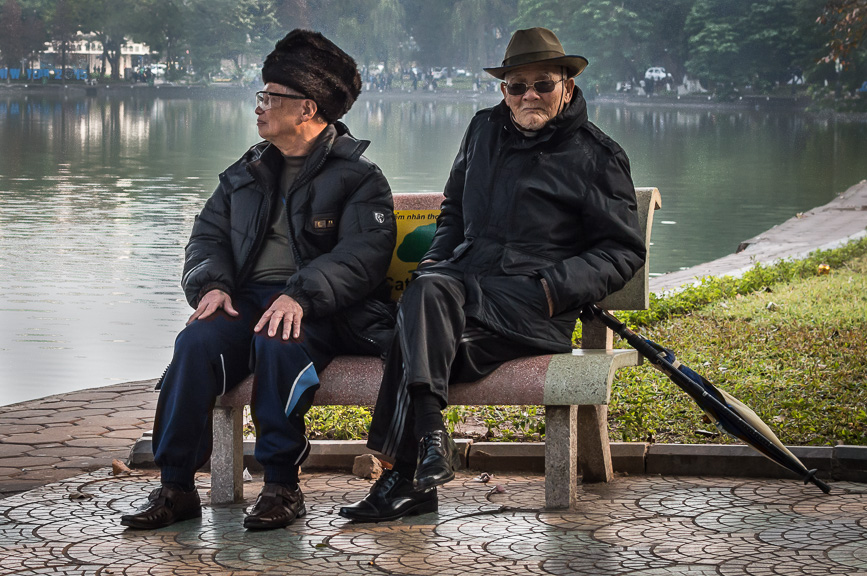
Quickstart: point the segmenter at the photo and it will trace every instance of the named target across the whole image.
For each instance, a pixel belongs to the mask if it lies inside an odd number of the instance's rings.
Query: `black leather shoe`
[[[454,479],[456,470],[460,467],[460,456],[457,446],[450,436],[444,431],[438,430],[425,435],[419,442],[418,462],[414,480],[414,484],[418,489],[422,489],[442,485]]]
[[[402,476],[394,470],[385,470],[380,478],[375,482],[367,496],[359,502],[340,508],[339,515],[345,518],[358,522],[376,522],[394,520],[407,515],[414,515],[432,512],[436,512],[438,508],[438,501],[436,489],[418,490],[414,488],[410,480]]]
[[[293,490],[283,485],[266,483],[260,493],[253,507],[245,518],[243,524],[245,528],[255,530],[265,530],[285,527],[291,523],[297,518],[306,515],[306,509],[303,494],[300,488]]]
[[[164,527],[179,521],[202,517],[201,503],[197,490],[185,492],[177,488],[164,485],[152,491],[148,497],[148,502],[136,514],[122,515],[121,524],[134,529],[154,529]]]

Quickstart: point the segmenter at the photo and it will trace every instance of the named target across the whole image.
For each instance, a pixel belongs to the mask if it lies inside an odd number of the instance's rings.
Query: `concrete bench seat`
[[[453,405],[543,405],[546,413],[545,467],[546,481],[546,508],[573,507],[577,502],[578,470],[579,464],[584,482],[608,482],[613,476],[607,428],[607,406],[615,373],[619,368],[638,365],[641,359],[635,350],[613,350],[613,333],[596,321],[582,323],[582,346],[571,353],[528,357],[507,362],[487,377],[475,383],[450,385],[448,402]],[[214,412],[214,445],[211,460],[211,502],[217,504],[236,502],[243,499],[242,469],[243,463],[242,415],[244,406],[250,404],[252,376],[217,400]],[[321,386],[315,397],[315,405],[374,405],[382,377],[382,360],[376,357],[339,356],[319,376]],[[600,305],[609,310],[647,309],[648,304],[648,271],[645,265],[623,289],[605,299]],[[428,217],[438,209],[442,199],[441,194],[395,194],[395,208],[398,215],[399,243],[408,231],[399,229],[405,223],[427,220],[402,218],[413,211],[422,211]],[[638,188],[637,193],[640,219],[648,249],[653,213],[660,205],[659,192],[654,188]],[[403,277],[389,271],[392,279]]]

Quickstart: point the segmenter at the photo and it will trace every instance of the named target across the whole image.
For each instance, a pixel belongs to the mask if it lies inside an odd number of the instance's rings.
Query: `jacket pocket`
[[[541,269],[549,266],[555,262],[551,259],[514,248],[504,247],[500,268],[505,275],[535,275]]]
[[[338,242],[339,213],[335,212],[327,213],[315,213],[307,218],[304,227],[304,239],[300,244],[305,245],[298,247],[303,251],[308,259],[314,258],[320,254],[331,251]],[[307,253],[309,248],[310,254]]]
[[[339,213],[335,212],[330,212],[326,213],[312,214],[306,226],[309,232],[318,235],[323,235],[336,234],[338,229],[339,221]]]

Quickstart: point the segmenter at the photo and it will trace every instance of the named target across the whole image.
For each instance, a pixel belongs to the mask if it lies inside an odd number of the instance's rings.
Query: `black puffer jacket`
[[[513,126],[506,103],[479,112],[470,123],[451,171],[433,243],[425,257],[439,263],[420,267],[420,273],[437,271],[463,275],[467,289],[467,314],[499,333],[554,351],[567,351],[579,309],[622,287],[645,261],[645,248],[637,216],[635,195],[627,157],[621,147],[587,119],[586,104],[577,86],[571,105],[532,138],[525,137]],[[554,318],[550,318],[541,278],[547,281],[554,303]]]
[[[320,317],[334,314],[358,303],[370,295],[388,300],[388,289],[384,279],[395,245],[396,231],[390,187],[378,167],[361,155],[370,142],[356,140],[340,122],[328,127],[297,176],[288,198],[290,241],[298,269],[281,291],[302,305],[305,316]],[[247,280],[279,197],[277,185],[282,159],[278,149],[266,141],[254,146],[238,161],[220,175],[220,184],[196,219],[186,251],[182,283],[188,301],[193,308],[207,291],[218,288],[231,294]]]

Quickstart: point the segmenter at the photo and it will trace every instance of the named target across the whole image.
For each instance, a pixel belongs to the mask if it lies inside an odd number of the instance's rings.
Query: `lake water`
[[[172,343],[190,312],[178,286],[184,248],[194,217],[216,185],[216,175],[258,139],[251,102],[236,100],[0,96],[0,405],[87,387],[157,377],[170,359]],[[622,144],[630,156],[635,184],[660,188],[664,204],[654,224],[651,273],[658,274],[707,261],[732,252],[739,242],[830,199],[867,175],[867,125],[820,120],[793,113],[590,105],[590,118]],[[360,99],[345,120],[355,135],[373,141],[366,154],[380,166],[396,192],[441,191],[465,127],[476,110],[497,102],[491,99],[379,99],[374,95]]]

